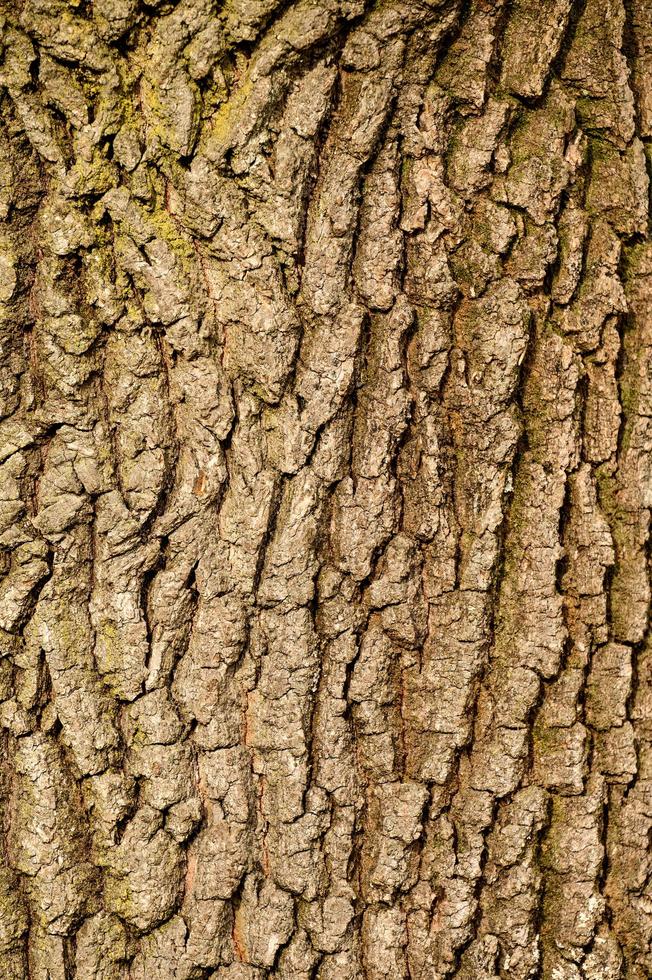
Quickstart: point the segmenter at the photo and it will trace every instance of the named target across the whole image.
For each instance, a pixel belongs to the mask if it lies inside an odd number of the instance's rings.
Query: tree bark
[[[1,774],[0,975],[7,980],[437,980],[646,978],[652,975],[652,661],[648,548],[652,482],[652,267],[646,162],[652,147],[652,0],[148,0],[1,0],[0,461],[0,713],[4,753]]]

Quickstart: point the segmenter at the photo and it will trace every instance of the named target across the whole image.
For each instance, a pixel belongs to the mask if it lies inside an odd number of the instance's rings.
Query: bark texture
[[[4,980],[445,980],[612,980],[652,976],[652,660],[648,542],[652,488],[652,268],[646,159],[652,147],[652,0],[24,0],[0,0],[0,340],[0,719],[5,757],[1,768],[0,974]]]

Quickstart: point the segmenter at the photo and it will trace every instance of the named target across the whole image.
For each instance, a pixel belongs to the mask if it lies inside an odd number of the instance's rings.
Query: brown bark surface
[[[652,663],[648,545],[652,484],[652,270],[647,163],[652,146],[652,0],[0,0],[0,722],[4,755],[0,775],[0,976],[5,980],[491,980],[640,980],[652,976]]]

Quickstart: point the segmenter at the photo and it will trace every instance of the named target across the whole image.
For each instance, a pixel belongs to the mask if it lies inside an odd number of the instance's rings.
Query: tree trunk
[[[652,0],[149,0],[1,0],[2,118],[0,180],[1,446],[0,717],[3,732],[0,975],[7,980],[375,980],[644,979],[652,975],[652,678],[647,550],[652,492],[652,269],[646,157],[652,147]]]

